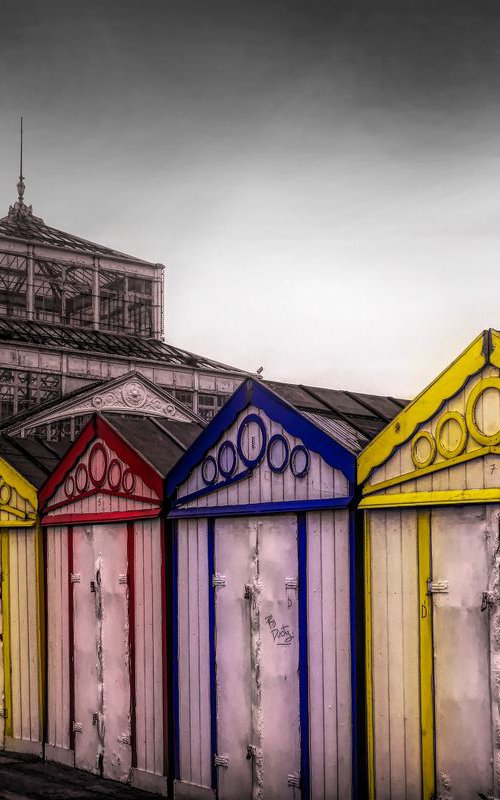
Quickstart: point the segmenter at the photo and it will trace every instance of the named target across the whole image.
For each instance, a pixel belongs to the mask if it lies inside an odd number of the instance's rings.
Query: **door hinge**
[[[76,733],[77,732],[83,732],[83,727],[82,723],[77,722],[73,722],[72,727],[72,731]]]
[[[212,585],[214,588],[226,586],[226,577],[217,573],[212,576]]]
[[[299,583],[297,578],[289,578],[285,579],[285,588],[288,589],[298,590],[299,586]]]
[[[434,581],[430,579],[427,582],[428,594],[441,593],[447,593],[449,589],[449,584],[447,580],[436,580]]]
[[[490,591],[486,591],[482,593],[482,598],[481,611],[485,611],[488,607],[494,605],[495,602],[494,593]]]
[[[0,710],[0,718],[2,718],[6,719],[8,716],[8,714],[7,709],[3,708],[1,709]]]
[[[120,574],[118,578],[119,585],[120,584],[128,584],[128,575],[126,574]]]
[[[74,584],[75,583],[80,583],[81,576],[79,575],[81,574],[71,574],[70,577],[70,582]]]
[[[228,768],[229,762],[229,757],[226,755],[221,755],[215,754],[214,757],[214,764],[217,768],[218,767]]]
[[[293,774],[289,774],[287,777],[287,784],[289,787],[293,787],[300,788],[300,775],[295,773]]]

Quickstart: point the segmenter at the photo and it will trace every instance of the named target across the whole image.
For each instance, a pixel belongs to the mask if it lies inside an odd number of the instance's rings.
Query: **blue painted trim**
[[[223,489],[233,484],[249,477],[252,473],[252,469],[246,469],[229,479],[196,491],[188,495],[186,495],[175,500],[172,505],[174,508],[201,497]]]
[[[301,796],[304,800],[308,800],[310,796],[309,731],[309,689],[307,611],[307,519],[305,513],[298,513],[297,519],[298,570],[299,576],[299,682],[300,704],[300,739],[301,761]]]
[[[351,697],[352,719],[352,797],[357,799],[359,795],[358,776],[358,765],[359,761],[358,744],[358,721],[357,690],[358,684],[356,650],[357,640],[356,595],[356,545],[355,512],[352,508],[348,514],[349,534],[349,573],[350,607],[350,642],[351,664]]]
[[[215,483],[217,479],[218,473],[218,468],[216,460],[212,455],[207,455],[203,461],[201,468],[201,475],[206,487],[212,487]],[[205,475],[205,466],[208,464],[213,464],[214,468],[214,475],[212,479],[207,479]]]
[[[274,434],[269,441],[267,451],[267,463],[271,471],[276,474],[281,474],[287,469],[290,452],[290,449],[288,441],[282,434]],[[274,465],[271,460],[272,449],[274,444],[279,441],[284,445],[285,455],[282,465],[278,467]]]
[[[291,501],[222,506],[191,508],[175,508],[166,515],[171,519],[182,518],[250,515],[255,514],[294,513],[313,510],[335,508],[345,508],[351,503],[351,497],[346,497],[317,500]]]
[[[211,783],[212,789],[217,790],[217,768],[215,765],[215,755],[217,752],[217,726],[216,722],[217,718],[216,699],[216,662],[215,639],[215,587],[214,589],[212,578],[215,573],[215,519],[210,519],[208,522],[207,534],[208,538],[208,561],[209,595],[209,645],[210,667],[210,692],[211,756]]]
[[[182,457],[166,478],[166,494],[171,497],[177,488],[185,481],[192,470],[200,463],[207,452],[214,447],[240,413],[251,404],[263,410],[269,418],[281,425],[290,435],[301,439],[310,450],[317,453],[332,467],[342,471],[352,485],[355,481],[356,460],[354,455],[348,451],[338,442],[323,431],[290,404],[280,397],[268,387],[252,379],[247,379],[235,392]]]
[[[291,471],[295,478],[300,479],[306,475],[309,470],[310,462],[310,455],[308,450],[302,445],[296,445],[292,450],[290,457],[290,465]],[[296,471],[294,466],[295,458],[299,452],[305,453],[306,461],[304,469],[300,471]]]
[[[256,414],[248,414],[242,421],[239,426],[237,436],[237,451],[240,458],[245,465],[250,468],[256,467],[262,460],[265,454],[267,445],[267,432],[265,424],[261,418]],[[242,447],[242,439],[246,428],[252,423],[256,424],[260,429],[262,437],[262,443],[261,448],[257,456],[253,459],[248,458],[243,452]]]
[[[176,779],[180,780],[180,733],[179,710],[179,647],[178,626],[179,622],[178,611],[178,525],[174,522],[172,534],[173,538],[172,553],[172,606],[173,618],[172,647],[173,651],[172,658],[173,663],[172,667],[173,671],[173,703],[174,707],[173,711],[174,725],[174,773]]]
[[[224,478],[229,479],[233,476],[236,469],[237,465],[238,458],[235,446],[230,440],[226,440],[226,441],[222,443],[218,451],[217,460],[219,471]],[[230,451],[233,457],[233,462],[231,467],[228,471],[224,469],[221,462],[223,453],[225,449]]]

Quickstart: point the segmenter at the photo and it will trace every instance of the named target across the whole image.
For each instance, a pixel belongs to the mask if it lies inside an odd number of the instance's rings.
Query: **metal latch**
[[[212,585],[214,588],[226,586],[226,577],[217,573],[212,576]]]
[[[437,580],[433,581],[429,579],[427,582],[428,594],[441,593],[447,593],[449,589],[449,584],[447,580]]]
[[[83,732],[83,727],[82,723],[74,722],[73,721],[72,727],[72,731],[76,733],[77,732]]]
[[[118,578],[119,585],[120,584],[128,584],[128,575],[126,574],[120,574]]]
[[[244,595],[244,599],[248,600],[253,598],[252,597],[252,588],[250,584],[246,584],[245,586]]]
[[[287,784],[289,787],[293,787],[300,788],[300,777],[301,776],[296,773],[292,774],[287,775]]]
[[[95,581],[90,581],[90,589],[91,593],[95,593],[96,591]]]
[[[250,760],[255,758],[257,754],[257,749],[255,745],[248,744],[247,747],[246,760]]]
[[[288,589],[298,590],[299,586],[299,584],[298,579],[294,578],[288,578],[286,579],[285,580],[285,588]]]
[[[92,715],[92,725],[97,725],[99,721],[99,714],[96,712],[95,711]]]
[[[217,768],[218,767],[228,768],[229,762],[229,757],[226,755],[219,755],[215,754],[214,757],[214,764]]]
[[[81,574],[71,574],[70,577],[70,582],[74,584],[75,583],[80,583],[81,576],[79,575]]]

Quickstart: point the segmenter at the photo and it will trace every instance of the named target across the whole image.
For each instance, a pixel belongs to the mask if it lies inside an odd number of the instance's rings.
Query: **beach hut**
[[[44,657],[43,549],[39,524],[37,490],[57,464],[59,456],[65,450],[64,445],[48,446],[42,442],[2,436],[0,440],[0,563],[1,583],[0,606],[0,748],[41,755],[43,735]]]
[[[82,431],[39,494],[46,547],[47,644],[48,693],[45,756],[50,759],[166,795],[168,780],[167,674],[167,571],[162,511],[164,477],[202,429],[198,417],[174,400],[164,407],[164,416],[143,416],[137,413],[95,415]]]
[[[358,479],[365,522],[366,670],[370,798],[470,800],[481,795],[500,796],[500,545],[499,530],[500,496],[500,333],[487,329],[365,448],[358,459]]]
[[[356,624],[354,598],[355,544],[352,505],[355,474],[355,455],[401,406],[396,401],[302,386],[245,381],[180,460],[167,479],[170,529],[173,543],[174,591],[174,666],[175,792],[178,797],[221,799],[351,798],[356,772],[356,684],[353,642]],[[388,416],[374,409],[384,407]]]

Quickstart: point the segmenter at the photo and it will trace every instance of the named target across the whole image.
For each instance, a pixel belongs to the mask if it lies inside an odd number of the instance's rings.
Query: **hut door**
[[[482,792],[487,795],[493,787],[490,694],[488,609],[481,610],[483,593],[488,587],[488,561],[485,512],[484,506],[433,509],[431,516],[432,581],[430,585],[433,608],[435,709],[437,781],[438,795],[456,800],[469,800]]]
[[[295,517],[289,516],[217,520],[215,530],[215,609],[217,708],[217,745],[218,795],[221,800],[231,800],[236,797],[246,800],[263,797],[267,800],[298,799],[300,795],[299,666],[297,529]]]
[[[127,564],[127,534],[125,525],[114,524],[73,529],[73,573],[75,712],[74,730],[76,766],[115,780],[128,781],[131,765],[130,697],[128,621]]]

